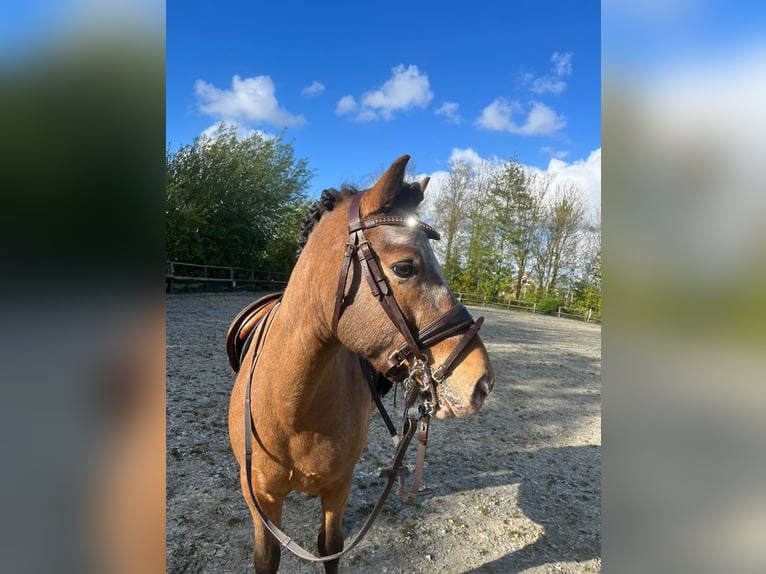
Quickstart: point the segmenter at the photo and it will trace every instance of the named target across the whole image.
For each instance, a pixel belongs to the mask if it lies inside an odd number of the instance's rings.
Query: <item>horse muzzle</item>
[[[460,418],[472,415],[479,411],[494,387],[494,377],[489,373],[484,373],[468,392],[458,390],[456,386],[451,385],[449,379],[438,386],[437,393],[439,398],[437,408],[434,414],[437,419],[443,420],[453,418]]]

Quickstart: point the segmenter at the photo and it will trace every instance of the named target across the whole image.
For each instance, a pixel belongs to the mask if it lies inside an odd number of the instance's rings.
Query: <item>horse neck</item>
[[[310,237],[295,265],[285,292],[282,305],[286,308],[284,314],[289,315],[295,323],[294,334],[304,340],[305,344],[312,348],[317,345],[323,350],[336,348],[341,345],[332,331],[332,317],[336,291],[340,273],[344,247],[347,240],[347,222],[344,215],[345,204],[343,208],[339,207],[334,211],[325,214]]]
[[[338,368],[338,353],[342,353],[344,348],[331,331],[332,304],[337,283],[336,266],[331,245],[313,245],[309,243],[296,264],[268,336],[272,346],[271,353],[264,354],[265,359],[268,355],[274,373],[275,391],[285,398],[287,394],[301,404],[307,404],[324,384],[340,389],[340,385],[334,384],[335,378],[329,375]],[[338,259],[337,268],[339,273],[340,263]]]

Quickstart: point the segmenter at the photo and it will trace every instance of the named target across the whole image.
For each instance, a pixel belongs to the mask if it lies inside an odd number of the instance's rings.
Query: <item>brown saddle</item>
[[[242,358],[249,345],[250,337],[255,327],[262,318],[280,301],[284,291],[279,291],[259,298],[248,305],[235,316],[229,327],[226,338],[226,351],[229,362],[235,373],[239,371]]]
[[[227,332],[226,343],[226,351],[229,362],[235,373],[239,371],[243,357],[249,346],[252,333],[259,322],[281,299],[285,291],[278,291],[264,296],[252,302],[239,312],[232,321]],[[392,381],[383,376],[379,372],[373,370],[365,376],[371,377],[374,382],[378,392],[382,398],[392,387]]]

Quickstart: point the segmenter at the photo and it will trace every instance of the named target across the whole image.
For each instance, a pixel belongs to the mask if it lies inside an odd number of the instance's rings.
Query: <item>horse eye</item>
[[[401,278],[407,278],[411,277],[417,273],[417,269],[412,261],[399,261],[401,262],[394,263],[391,268],[396,275]]]

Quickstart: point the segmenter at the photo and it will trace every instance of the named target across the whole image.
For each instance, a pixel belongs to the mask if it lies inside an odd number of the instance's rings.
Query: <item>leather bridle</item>
[[[460,303],[418,332],[414,333],[394,297],[377,256],[364,234],[364,230],[383,225],[408,226],[422,229],[430,239],[440,239],[439,233],[430,226],[414,217],[382,216],[361,220],[359,208],[364,192],[359,192],[352,199],[349,211],[349,240],[347,244],[337,290],[332,323],[333,333],[337,336],[338,323],[344,308],[346,282],[355,253],[372,292],[405,340],[389,356],[381,374],[392,381],[402,383],[405,389],[405,410],[401,433],[397,433],[381,401],[376,388],[372,367],[366,360],[359,358],[374,400],[394,441],[395,448],[392,467],[381,471],[380,475],[388,480],[376,504],[359,532],[343,550],[330,555],[317,557],[299,545],[270,520],[258,502],[252,487],[252,466],[254,423],[251,411],[251,388],[262,345],[280,303],[271,306],[251,332],[251,338],[257,330],[244,400],[245,472],[248,498],[265,526],[278,542],[299,557],[312,562],[325,562],[337,559],[356,547],[373,524],[396,480],[400,482],[399,495],[409,499],[422,494],[419,488],[423,470],[430,415],[439,407],[436,386],[447,378],[459,356],[476,334],[483,322],[483,316],[474,321],[468,310]],[[464,334],[442,365],[432,372],[422,350],[459,333]],[[409,471],[404,464],[404,456],[417,431],[419,444],[416,467],[411,488],[405,491],[405,477]],[[419,396],[422,400],[418,417],[410,417],[407,412]],[[247,343],[240,352],[246,353]],[[410,366],[402,369],[409,360]]]
[[[391,321],[404,338],[404,342],[391,352],[380,374],[391,380],[404,384],[408,408],[420,395],[426,414],[432,414],[438,407],[437,385],[443,382],[451,373],[456,360],[476,334],[484,321],[483,316],[475,321],[464,305],[458,303],[436,320],[414,334],[394,296],[377,255],[364,234],[365,230],[384,225],[410,227],[424,231],[429,239],[440,240],[440,234],[427,224],[413,216],[409,217],[386,215],[374,216],[367,219],[361,219],[360,205],[365,192],[360,192],[353,196],[348,213],[348,237],[336,293],[332,324],[333,333],[337,336],[338,324],[344,308],[346,286],[355,253],[373,296],[377,299]],[[464,334],[448,357],[436,370],[432,370],[422,350],[459,333]],[[410,364],[408,369],[402,368],[409,360]]]

